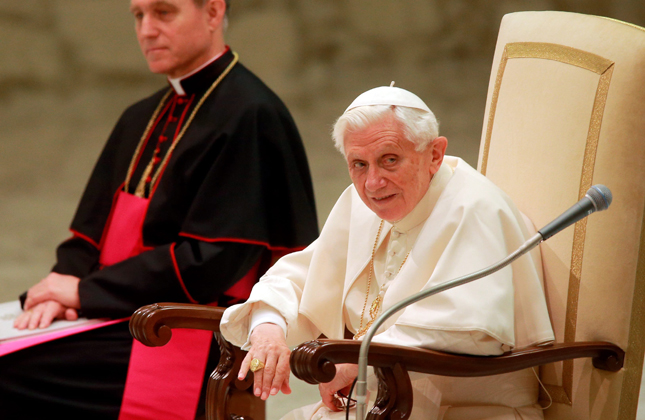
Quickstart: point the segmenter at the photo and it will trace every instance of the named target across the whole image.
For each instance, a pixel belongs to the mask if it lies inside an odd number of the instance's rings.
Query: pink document
[[[0,342],[0,357],[10,353],[46,342],[54,340],[71,335],[103,327],[121,322],[127,321],[130,318],[124,318],[117,320],[101,321],[94,323],[84,324],[74,327],[74,326],[64,329],[55,330],[50,332],[44,332],[40,334]]]

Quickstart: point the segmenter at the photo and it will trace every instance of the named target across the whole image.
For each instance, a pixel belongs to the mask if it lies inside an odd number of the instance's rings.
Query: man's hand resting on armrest
[[[280,390],[285,394],[290,394],[289,379],[290,374],[289,357],[291,352],[286,343],[285,335],[283,329],[278,325],[271,323],[264,323],[255,327],[250,335],[251,347],[242,363],[238,376],[241,380],[245,378],[250,366],[252,360],[256,358],[260,361],[264,363],[264,368],[254,371],[254,394],[265,401],[270,395],[276,395]]]

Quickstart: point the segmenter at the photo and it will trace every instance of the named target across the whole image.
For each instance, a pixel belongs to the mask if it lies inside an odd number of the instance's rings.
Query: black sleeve
[[[82,278],[96,270],[99,264],[99,258],[100,252],[95,246],[80,237],[74,236],[59,245],[56,252],[57,256],[57,262],[51,271],[62,274],[71,275]]]
[[[269,247],[290,250],[302,249],[318,237],[318,229],[313,190],[305,151],[295,126],[288,113],[279,107],[262,104],[245,110],[221,137],[221,147],[217,160],[205,175],[181,229],[182,234],[190,237],[213,238],[236,238],[242,241],[265,244]]]
[[[180,302],[187,303],[193,301],[204,304],[216,301],[220,295],[245,275],[261,257],[265,248],[261,246],[241,243],[224,242],[210,243],[191,239],[187,239],[172,245],[164,245],[95,272],[82,279],[79,285],[79,293],[82,315],[92,318],[103,317],[117,318],[130,316],[135,310],[144,305],[159,302]]]

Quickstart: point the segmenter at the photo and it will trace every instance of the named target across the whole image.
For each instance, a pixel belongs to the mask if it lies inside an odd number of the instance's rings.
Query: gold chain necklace
[[[151,180],[150,185],[153,186],[156,182],[176,146],[192,122],[197,112],[208,97],[221,81],[231,70],[238,61],[239,57],[237,53],[233,52],[233,60],[214,82],[201,98],[193,110],[186,123],[169,148]],[[164,96],[151,117],[136,149],[127,172],[124,191],[128,191],[130,182],[132,177],[138,156],[161,109],[162,109],[172,90],[172,87]],[[135,196],[139,197],[143,197],[145,193],[146,180],[152,171],[154,164],[154,155],[145,169],[135,191]]]
[[[381,220],[374,245],[372,251],[369,266],[366,295],[364,305],[361,314],[359,329],[352,339],[356,340],[365,335],[376,319],[379,314],[380,313],[383,301],[383,297],[381,293],[383,289],[382,287],[379,293],[370,306],[369,314],[371,319],[363,326],[365,312],[369,298],[369,294],[371,287],[372,274],[374,270],[374,260],[377,247],[384,223],[385,221]],[[410,251],[409,251],[402,262],[397,273],[399,272],[409,257]]]

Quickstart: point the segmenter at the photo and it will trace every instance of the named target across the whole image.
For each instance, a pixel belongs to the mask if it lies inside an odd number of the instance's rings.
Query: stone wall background
[[[442,133],[450,139],[449,153],[462,156],[474,166],[476,162],[491,62],[500,20],[505,13],[524,10],[560,10],[608,16],[644,26],[645,8],[640,0],[592,1],[568,0],[233,0],[227,41],[240,55],[242,61],[269,84],[289,106],[304,138],[312,170],[320,219],[323,223],[336,198],[349,183],[344,163],[331,144],[328,133],[334,120],[360,92],[393,81],[424,98],[442,122]],[[53,264],[55,245],[69,235],[67,229],[83,187],[107,136],[124,107],[163,86],[165,78],[150,74],[136,42],[127,0],[0,0],[0,302],[11,299],[44,276]]]

